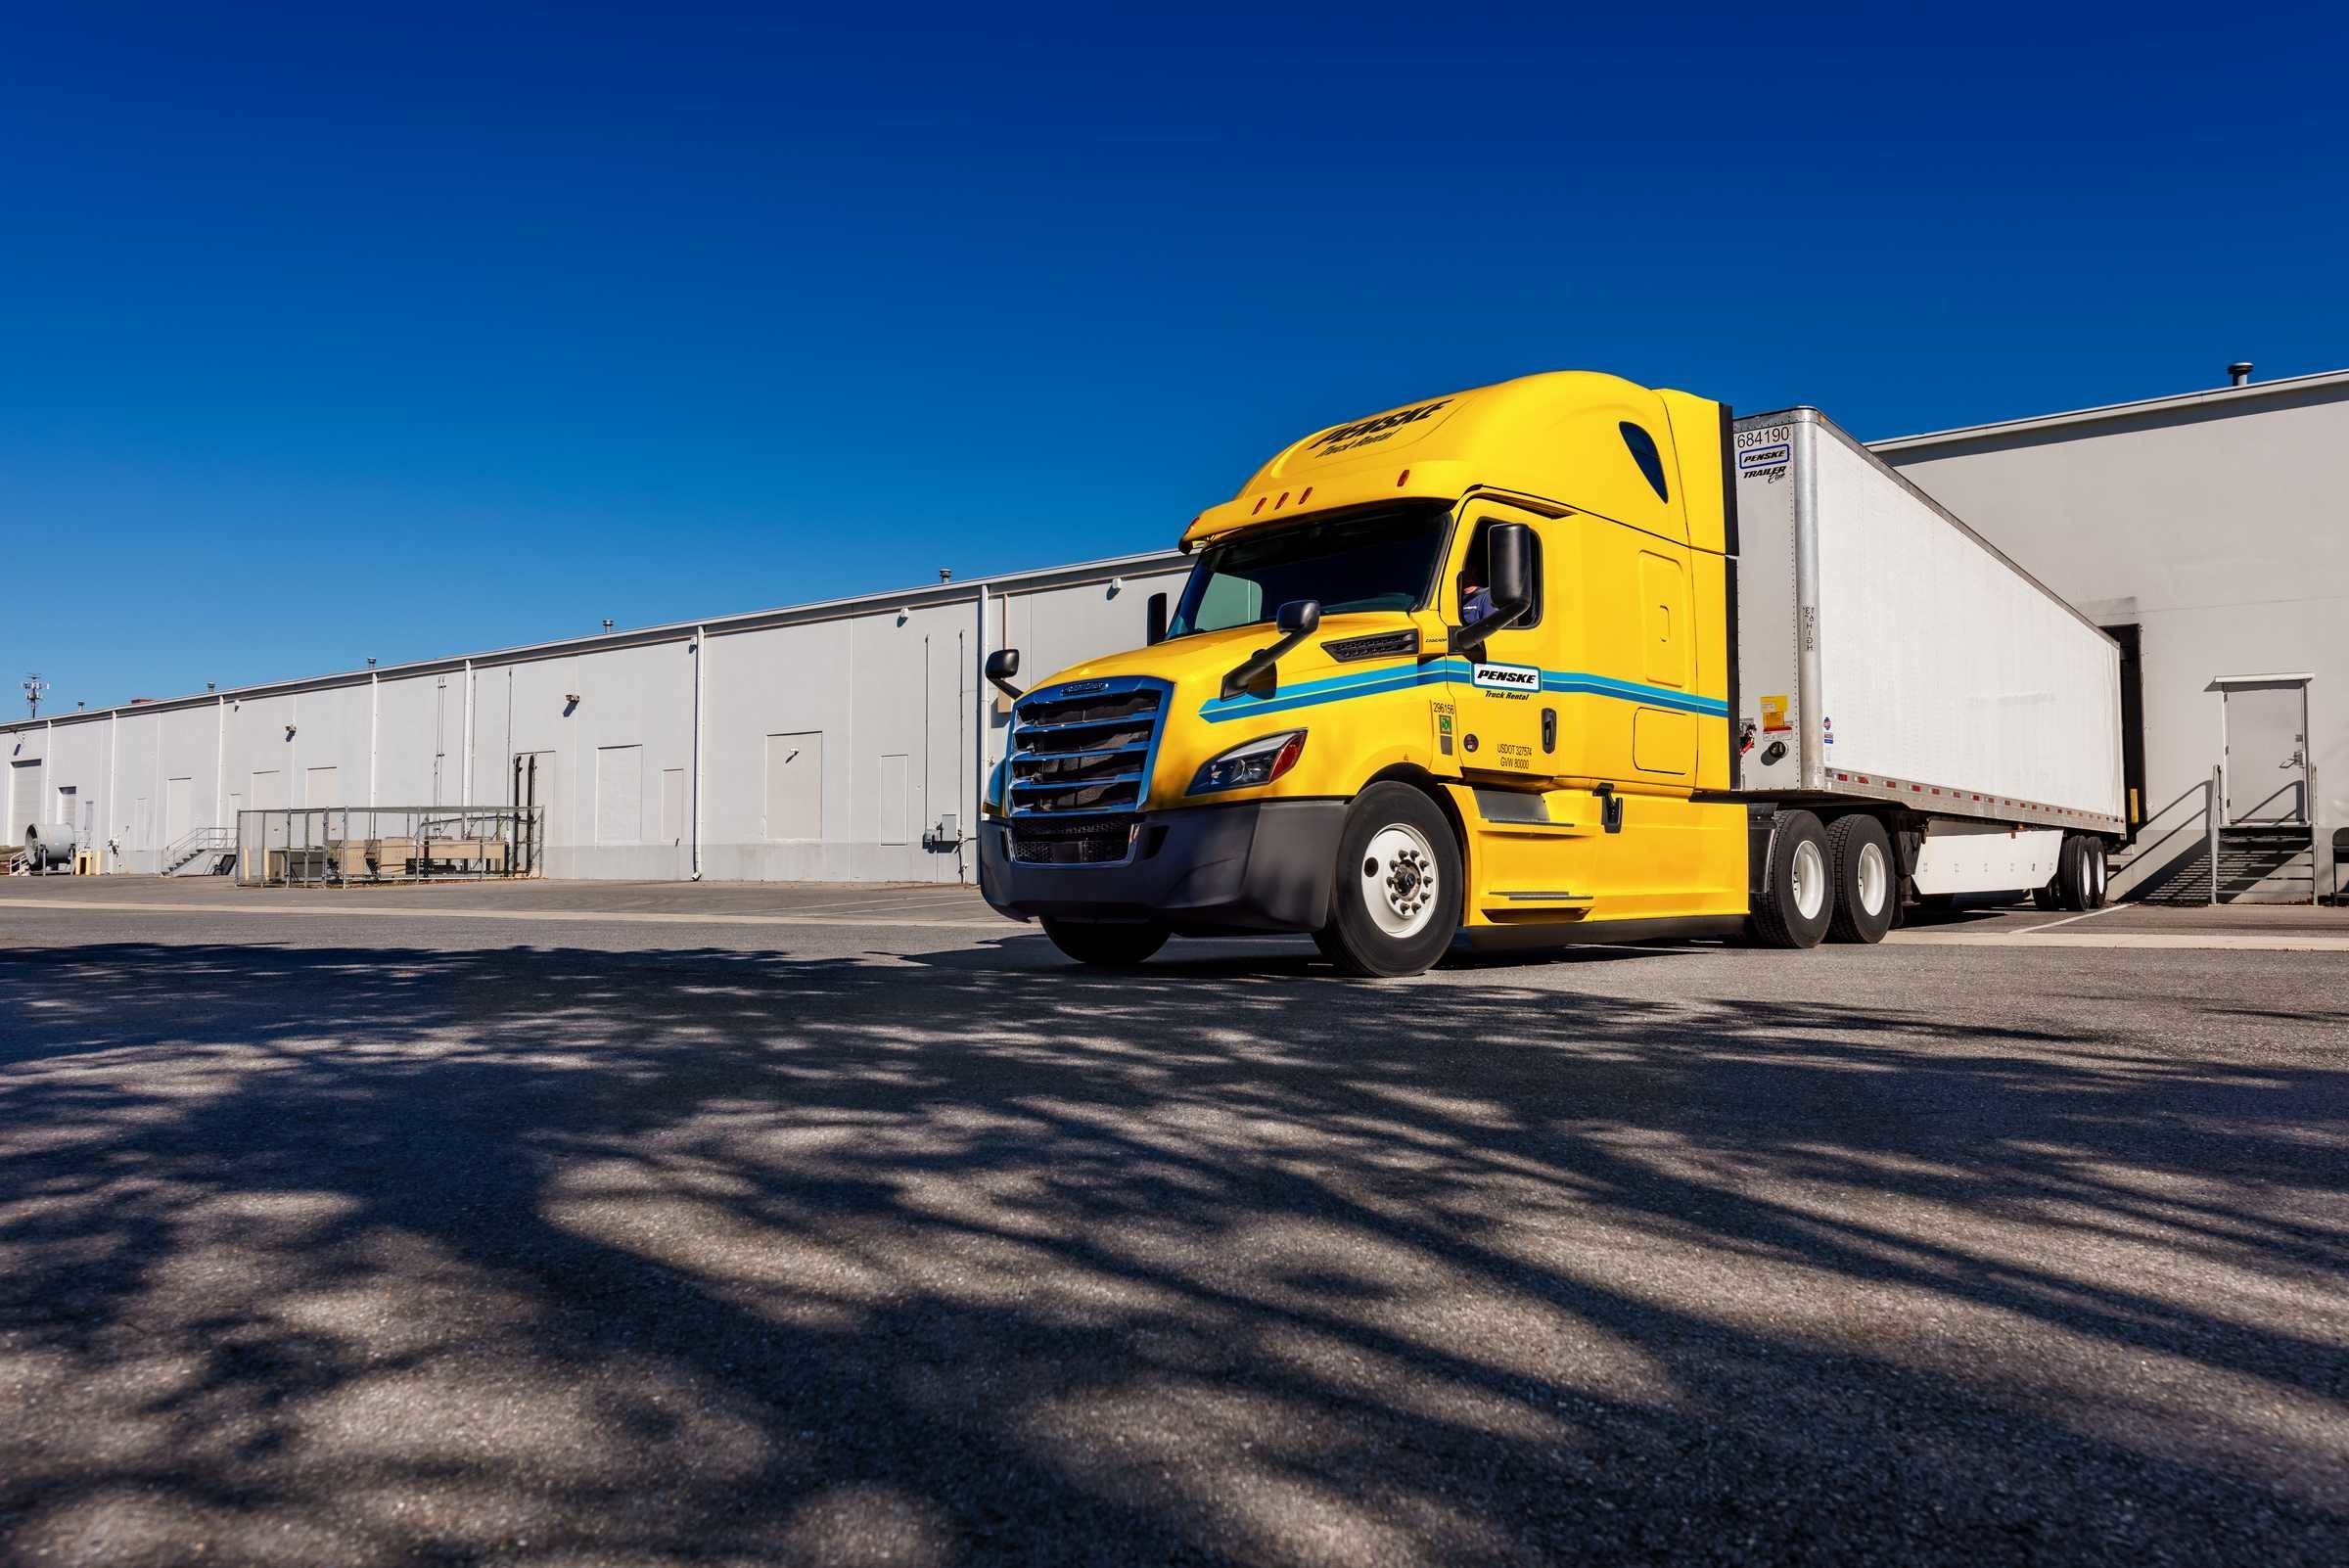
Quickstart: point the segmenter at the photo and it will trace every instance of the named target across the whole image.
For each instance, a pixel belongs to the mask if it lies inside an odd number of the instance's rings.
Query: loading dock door
[[[596,771],[596,844],[601,845],[632,845],[643,841],[642,747],[638,744],[598,748]]]
[[[192,825],[192,777],[167,778],[164,800],[163,847],[168,848],[176,845],[190,832]]]
[[[25,827],[39,822],[45,802],[42,795],[43,765],[39,760],[13,761],[9,781],[9,815],[4,832],[0,832],[0,841],[13,846],[23,843]]]

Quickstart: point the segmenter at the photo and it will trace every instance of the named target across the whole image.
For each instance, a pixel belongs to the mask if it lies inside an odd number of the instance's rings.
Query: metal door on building
[[[287,849],[289,843],[290,821],[286,813],[288,808],[288,781],[284,772],[278,769],[255,769],[250,776],[250,809],[269,814],[260,819],[261,832],[256,848],[263,851]],[[261,866],[256,864],[253,874],[263,874]]]
[[[2222,695],[2226,823],[2232,825],[2308,825],[2311,806],[2311,755],[2308,743],[2308,675],[2223,677],[2212,684]]]
[[[811,841],[823,838],[823,734],[819,730],[771,734],[766,737],[766,769],[764,799],[764,838],[770,841]]]
[[[163,843],[165,848],[175,847],[192,829],[192,798],[193,776],[166,779],[164,802]]]

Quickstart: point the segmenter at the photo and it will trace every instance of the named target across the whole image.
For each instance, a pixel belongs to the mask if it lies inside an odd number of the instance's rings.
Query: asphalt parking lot
[[[1446,969],[1406,983],[1342,981],[1302,942],[1178,945],[1135,977],[1090,976],[958,890],[531,885],[292,895],[133,878],[0,883],[0,1562],[32,1564],[1445,1563],[1570,1561],[2340,1564],[2349,1544],[2349,911],[2297,909],[1971,915],[1899,933],[1879,949],[1611,948]]]

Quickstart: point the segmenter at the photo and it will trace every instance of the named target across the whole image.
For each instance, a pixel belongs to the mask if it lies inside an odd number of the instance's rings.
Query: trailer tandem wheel
[[[2061,848],[2057,874],[2051,886],[2056,904],[2064,909],[2084,912],[2102,907],[2105,899],[2106,873],[2104,846],[2102,840],[2087,835],[2067,835]]]
[[[1815,813],[1799,809],[1777,813],[1770,836],[1766,884],[1754,900],[1751,917],[1754,934],[1763,945],[1785,948],[1815,947],[1825,935],[1834,914],[1835,888],[1826,831]]]
[[[1825,830],[1833,895],[1828,936],[1835,942],[1872,944],[1880,942],[1893,926],[1898,908],[1898,894],[1889,840],[1881,823],[1871,815],[1857,812],[1836,818]]]

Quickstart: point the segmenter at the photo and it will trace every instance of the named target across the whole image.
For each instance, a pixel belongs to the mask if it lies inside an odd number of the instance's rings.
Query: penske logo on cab
[[[1542,686],[1542,672],[1538,668],[1494,664],[1484,664],[1475,667],[1474,685],[1480,688],[1521,692],[1538,692]]]

